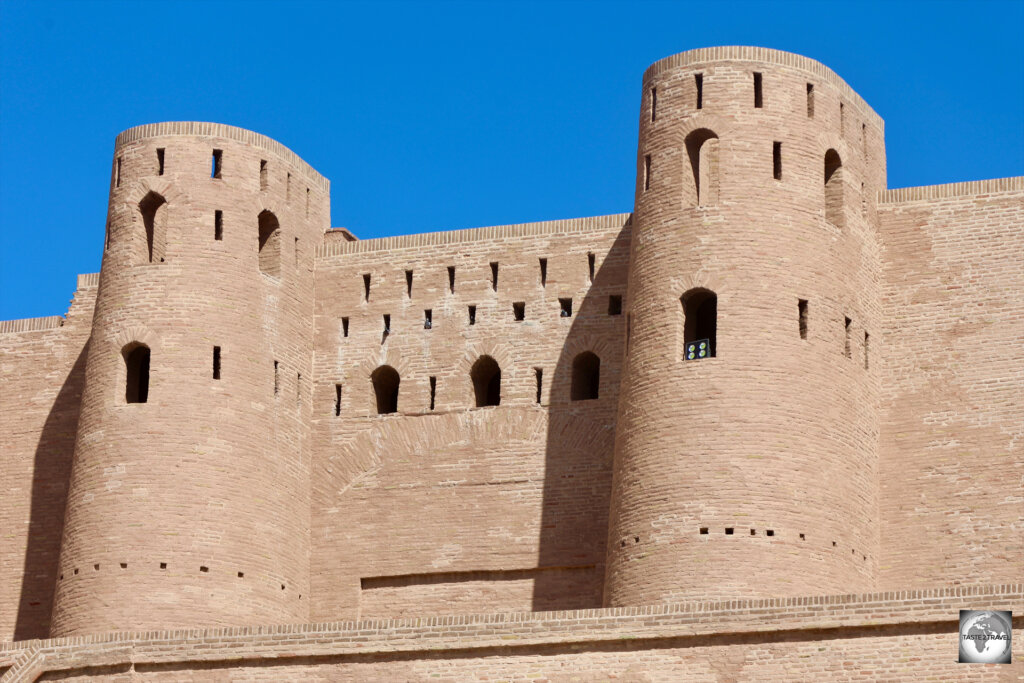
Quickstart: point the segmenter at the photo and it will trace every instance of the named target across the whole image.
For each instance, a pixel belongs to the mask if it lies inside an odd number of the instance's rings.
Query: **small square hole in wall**
[[[706,535],[710,532],[709,531],[708,527],[701,527],[698,532],[702,535]]]
[[[621,295],[610,295],[608,303],[608,315],[621,315],[622,311],[622,299]]]
[[[471,304],[468,308],[468,315],[469,325],[476,325],[476,306]]]
[[[73,571],[74,576],[79,574],[79,571],[76,567]]]
[[[514,321],[523,321],[525,318],[525,302],[514,302],[513,307]]]
[[[766,530],[766,536],[770,536],[768,537],[774,536],[774,530],[770,529]]]
[[[244,572],[237,572],[237,577],[240,578],[244,578]]]
[[[750,530],[750,535],[752,536],[756,536],[756,530],[752,528]]]
[[[804,533],[800,533],[799,536],[800,540],[806,540],[805,534]]]
[[[163,562],[162,561],[159,565],[159,568],[162,569],[166,569],[167,567],[167,563]]]
[[[571,298],[559,298],[560,312],[560,317],[568,318],[572,316],[573,307],[573,303]]]
[[[200,571],[204,573],[206,573],[209,571],[208,567],[204,566],[200,566]]]
[[[123,562],[119,564],[121,569],[126,569],[128,565],[128,564]]]
[[[725,534],[728,535],[733,535],[734,533],[734,528],[726,528],[725,530]]]
[[[94,564],[94,571],[99,571],[100,567],[100,565],[98,564]]]
[[[832,547],[837,547],[837,543],[836,541],[832,541]]]

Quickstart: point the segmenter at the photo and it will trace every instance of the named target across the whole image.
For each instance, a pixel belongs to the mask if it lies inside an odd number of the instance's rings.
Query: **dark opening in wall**
[[[495,359],[490,356],[484,355],[475,362],[471,370],[471,379],[474,389],[476,407],[495,406],[500,405],[501,391],[501,370]]]
[[[406,270],[405,273],[407,296],[407,298],[411,298],[412,294],[413,278],[413,270]]]
[[[398,372],[391,366],[384,365],[379,367],[372,373],[371,378],[374,390],[378,414],[389,414],[397,412],[400,378]]]
[[[161,569],[165,569],[167,568],[167,564],[166,562],[163,562],[159,563],[159,568]],[[77,569],[76,572],[77,574]]]
[[[574,358],[572,366],[572,377],[570,397],[572,401],[599,399],[600,369],[600,358],[592,352],[586,351],[579,354]]]
[[[808,321],[808,300],[800,299],[798,301],[798,320],[800,339],[807,339]]]
[[[476,325],[476,305],[468,305],[468,317],[469,325]]]
[[[690,133],[685,140],[685,144],[692,171],[692,184],[689,189],[693,196],[686,203],[690,205],[703,206],[713,205],[717,203],[719,190],[719,141],[717,135],[709,129],[699,129]]]
[[[621,295],[610,295],[608,302],[608,315],[620,315],[622,312],[622,299]]]
[[[844,353],[847,358],[851,358],[851,330],[852,320],[847,317],[844,320],[845,333],[844,348]]]
[[[268,188],[268,180],[269,176],[268,169],[268,164],[267,160],[261,160],[260,163],[259,174],[260,190],[265,192]]]
[[[448,279],[449,292],[454,294],[455,280],[455,268],[456,267],[452,266],[447,267]]]
[[[424,329],[432,329],[432,309],[425,309],[424,312]]]
[[[844,227],[844,213],[842,161],[838,153],[833,149],[829,149],[825,154],[824,163],[824,191],[825,219],[838,227]]]
[[[286,175],[286,202],[290,202],[291,188],[291,176],[292,178],[290,171]]]
[[[542,401],[543,370],[542,368],[537,367],[534,368],[535,374],[536,395],[535,397],[536,403],[540,404]]]
[[[866,124],[862,122],[861,131],[861,141],[863,158],[866,160],[868,156]]]
[[[595,272],[596,258],[594,253],[588,253],[588,282],[593,283]]]
[[[213,380],[221,380],[221,346],[213,346],[212,370]]]
[[[362,275],[363,280],[364,292],[364,301],[368,303],[370,295],[371,279],[371,274],[366,273]]]
[[[733,535],[734,533],[734,528],[728,527],[730,528],[725,528],[725,534],[728,535]]]
[[[845,108],[844,103],[840,102],[839,106],[840,120],[840,131],[841,135],[845,135]]]
[[[279,361],[275,360],[273,363],[274,370],[274,374],[273,381],[274,379],[273,387],[275,396],[279,395],[280,384],[279,369]]]
[[[157,174],[161,176],[164,175],[165,165],[165,148],[157,148],[156,152],[157,158],[158,173]]]
[[[799,536],[800,540],[806,540],[805,533],[800,533]]]
[[[349,335],[349,317],[342,317],[342,328],[343,338],[347,338]]]
[[[560,317],[572,317],[572,298],[559,298],[560,312]]]
[[[864,333],[864,368],[865,370],[869,369],[869,334],[866,330]]]
[[[122,157],[118,157],[116,161],[115,182],[115,187],[120,187],[121,179]]]
[[[525,302],[514,302],[513,307],[514,321],[523,321],[525,317]]]
[[[650,91],[650,119],[652,122],[656,120],[657,94],[657,88],[652,87]]]
[[[703,103],[703,73],[695,74],[696,100],[696,109],[702,109]]]
[[[215,210],[214,223],[214,234],[215,240],[220,241],[223,239],[223,212],[220,210]]]
[[[391,320],[391,316],[388,314],[383,314],[383,334],[385,337],[391,333],[390,326]]]
[[[547,271],[547,266],[548,262],[547,258],[539,258],[540,278],[540,282],[542,287],[546,287]]]
[[[647,154],[649,155],[645,155],[644,166],[644,180],[643,185],[644,191],[648,191],[650,187],[651,169],[651,155]]]
[[[305,194],[306,199],[305,202],[305,216],[307,219],[309,215],[310,201],[310,188],[307,187]]]
[[[811,83],[807,83],[806,86],[807,118],[814,118],[814,85]]]
[[[335,384],[334,416],[340,416],[341,412],[342,386],[342,384]]]
[[[164,261],[166,237],[166,222],[167,211],[166,200],[155,192],[149,191],[139,204],[139,208],[143,221],[146,236],[148,260],[151,263]]]
[[[630,346],[631,336],[632,318],[632,314],[627,314],[626,321],[626,348],[628,352]]]
[[[430,395],[430,399],[429,408],[431,411],[435,410],[436,388],[436,376],[430,376],[429,379]]]
[[[300,406],[302,397],[303,390],[302,375],[301,373],[297,373],[296,378],[296,406]]]
[[[762,82],[763,84],[762,74],[758,72],[754,72],[753,75],[754,97],[754,108],[763,108],[763,91]]]
[[[749,531],[750,535],[752,536],[756,536],[756,530],[752,528]]]
[[[281,229],[277,218],[272,212],[265,210],[258,215],[258,238],[259,266],[261,273],[276,277],[280,277],[281,245]]]
[[[148,399],[151,350],[142,343],[132,343],[122,348],[122,356],[124,360],[126,373],[125,396],[126,403],[147,403]]]
[[[770,536],[768,537],[774,536],[774,530],[770,529],[766,530],[766,536]]]
[[[210,569],[206,566],[200,566],[200,571],[204,573],[207,573],[209,570]]]
[[[496,262],[490,262],[491,278],[492,291],[497,291],[498,285],[498,268],[499,264]]]
[[[297,268],[299,264],[299,257],[300,253],[299,246],[299,237],[294,237],[293,250],[294,264]]]
[[[776,140],[773,144],[773,176],[775,180],[782,180],[782,164],[781,151],[782,143]]]
[[[707,339],[709,343],[709,357],[716,357],[717,298],[716,294],[708,289],[696,288],[685,293],[681,298],[684,316],[684,343]]]
[[[223,152],[219,149],[214,149],[212,153],[211,178],[215,178],[218,179],[222,177],[222,158]]]
[[[709,528],[707,527],[700,527],[699,532],[702,535],[707,535],[709,532]]]

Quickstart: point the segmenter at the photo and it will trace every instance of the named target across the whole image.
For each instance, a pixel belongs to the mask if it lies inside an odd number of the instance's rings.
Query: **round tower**
[[[68,501],[52,626],[53,637],[104,631],[274,623],[306,620],[309,584],[309,428],[314,254],[329,220],[328,182],[283,145],[250,131],[211,123],[173,122],[134,127],[117,136],[111,184],[107,232]]]
[[[886,185],[882,121],[871,108],[826,66],[797,55],[759,48],[727,47],[689,51],[654,63],[643,76],[637,183],[629,281],[627,357],[621,386],[605,594],[608,607],[691,600],[818,594],[861,590],[871,585],[877,542],[876,471],[877,393],[871,337],[879,320],[879,253],[872,198]]]

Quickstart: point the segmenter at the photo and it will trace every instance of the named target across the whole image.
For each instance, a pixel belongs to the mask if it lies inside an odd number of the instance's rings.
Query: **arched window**
[[[826,153],[824,159],[824,191],[825,217],[827,221],[839,227],[844,227],[842,162],[840,157],[834,149],[829,149]]]
[[[147,242],[147,259],[151,263],[164,261],[166,238],[166,200],[156,192],[151,191],[139,202],[139,210],[142,216]]]
[[[491,406],[496,406],[500,404],[501,390],[501,371],[497,362],[492,357],[484,355],[480,357],[474,364],[471,370],[471,377],[474,388],[476,407]]]
[[[142,343],[132,343],[125,346],[122,350],[122,354],[125,364],[125,397],[126,403],[146,403],[148,399],[150,364],[150,349]]]
[[[259,266],[261,272],[276,277],[280,277],[281,241],[280,226],[276,217],[272,212],[265,210],[258,215]]]
[[[707,339],[709,343],[709,356],[713,358],[716,354],[717,295],[708,289],[696,288],[685,293],[681,298],[684,315],[684,343],[686,343]]]
[[[389,414],[397,412],[400,377],[398,373],[393,367],[385,365],[379,367],[372,373],[371,378],[375,395],[378,414]]]
[[[599,398],[600,370],[600,358],[592,352],[586,351],[579,354],[574,358],[572,366],[572,378],[570,398],[574,401],[595,399]]]
[[[717,204],[719,192],[719,141],[717,135],[709,129],[699,129],[692,132],[686,137],[685,144],[692,171],[692,181],[684,201],[687,206],[708,206]]]

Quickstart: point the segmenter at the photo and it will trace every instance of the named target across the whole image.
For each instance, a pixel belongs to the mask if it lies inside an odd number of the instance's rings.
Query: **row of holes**
[[[209,566],[199,566],[199,573],[209,573]],[[164,570],[168,569],[168,563],[162,561],[159,565],[159,569]],[[124,562],[119,563],[120,569],[125,570],[128,568],[128,563]],[[100,571],[101,565],[99,564],[93,564],[93,570],[97,572]],[[239,579],[244,578],[244,572],[238,571],[236,574]],[[286,590],[286,584],[280,582],[280,590]],[[74,567],[73,572],[75,576],[79,575],[79,569]],[[59,580],[64,580],[64,575],[63,573],[59,575]]]
[[[724,535],[735,535],[736,528],[732,527],[724,527]],[[709,535],[709,527],[699,527],[699,535]],[[765,536],[770,537],[775,537],[775,532],[772,528],[765,530]],[[758,531],[754,528],[749,528],[749,536],[756,536]],[[806,533],[799,533],[799,540],[806,541]],[[832,548],[838,548],[838,542],[834,540],[830,543]],[[851,554],[855,555],[858,554],[856,549],[851,549]],[[862,559],[866,560],[867,556],[861,552]]]

